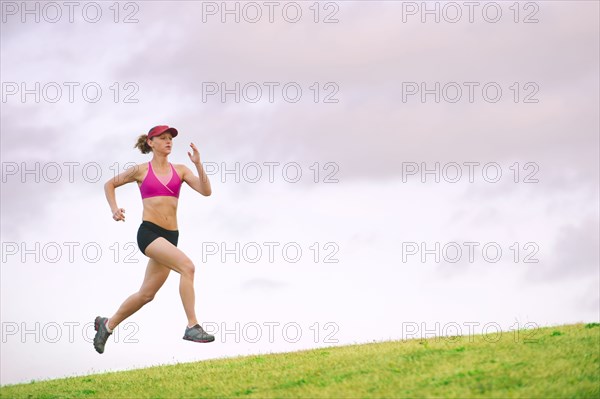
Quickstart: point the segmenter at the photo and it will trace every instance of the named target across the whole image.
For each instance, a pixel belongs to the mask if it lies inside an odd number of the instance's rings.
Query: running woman
[[[166,159],[172,150],[173,138],[178,135],[178,131],[172,127],[162,125],[153,127],[148,133],[140,136],[135,146],[144,154],[152,152],[153,156],[150,162],[133,166],[104,184],[105,193],[115,221],[125,221],[125,209],[117,207],[114,189],[128,183],[137,182],[140,190],[143,204],[142,222],[138,229],[137,240],[140,251],[149,258],[143,282],[139,290],[127,298],[112,317],[108,318],[97,316],[94,323],[96,332],[93,343],[97,353],[103,353],[106,342],[116,327],[124,320],[152,300],[167,278],[172,269],[180,274],[179,291],[188,322],[183,339],[196,342],[214,342],[214,336],[206,333],[198,323],[195,312],[194,274],[195,270],[194,263],[177,246],[179,235],[176,214],[180,189],[183,181],[193,189],[204,196],[211,196],[211,187],[200,160],[199,152],[194,144],[190,143],[193,154],[188,151],[188,155],[198,172],[199,178],[187,167],[179,164],[173,165]]]

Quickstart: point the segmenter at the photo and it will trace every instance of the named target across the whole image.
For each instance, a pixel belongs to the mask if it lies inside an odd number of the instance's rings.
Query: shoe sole
[[[99,315],[98,317],[96,317],[94,324],[95,331],[98,331],[99,327],[99,323],[101,318]],[[98,349],[96,346],[96,342],[95,341],[96,337],[94,337],[94,341],[93,344],[94,348],[99,354],[103,354],[104,350],[100,351]]]
[[[191,339],[184,337],[183,338],[183,339],[188,341],[202,343],[206,343],[213,342],[214,340],[214,338],[210,340],[197,340]]]

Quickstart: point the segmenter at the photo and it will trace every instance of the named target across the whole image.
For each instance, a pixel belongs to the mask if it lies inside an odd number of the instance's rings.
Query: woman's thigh
[[[149,259],[144,278],[140,291],[141,292],[150,296],[154,296],[156,293],[162,286],[166,280],[171,270],[171,269],[153,259]]]
[[[194,266],[192,262],[187,255],[186,255],[179,249],[163,237],[159,237],[150,243],[145,250],[146,256],[171,269],[181,274],[185,274],[191,272],[193,272]]]

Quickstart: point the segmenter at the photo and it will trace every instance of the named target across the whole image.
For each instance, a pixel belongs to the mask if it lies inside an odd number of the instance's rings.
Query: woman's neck
[[[159,168],[166,168],[168,165],[168,161],[166,156],[162,156],[158,155],[155,154],[151,160],[152,164]]]

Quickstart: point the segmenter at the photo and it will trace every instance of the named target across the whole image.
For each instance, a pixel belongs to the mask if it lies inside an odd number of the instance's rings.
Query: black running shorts
[[[164,238],[175,246],[177,246],[178,241],[179,231],[177,230],[168,230],[154,223],[144,220],[141,224],[138,230],[137,237],[138,247],[145,256],[145,250],[148,245],[156,239],[160,237]]]

